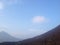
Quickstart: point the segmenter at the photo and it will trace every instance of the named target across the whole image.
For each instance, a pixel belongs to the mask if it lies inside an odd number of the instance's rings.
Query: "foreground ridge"
[[[60,45],[60,25],[59,25],[53,29],[49,31],[44,34],[41,35],[34,38],[22,41],[22,43],[20,43],[21,45],[25,44],[26,45]]]

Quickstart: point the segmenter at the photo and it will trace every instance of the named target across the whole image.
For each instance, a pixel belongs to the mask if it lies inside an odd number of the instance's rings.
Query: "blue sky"
[[[5,31],[13,36],[17,37],[18,38],[27,38],[34,37],[34,36],[42,34],[50,30],[60,24],[60,0],[7,0],[9,1],[5,0],[1,0],[0,3],[0,31]]]

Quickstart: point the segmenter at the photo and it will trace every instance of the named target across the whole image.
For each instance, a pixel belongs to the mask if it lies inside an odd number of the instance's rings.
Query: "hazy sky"
[[[53,28],[60,24],[60,0],[0,0],[0,31],[4,31],[16,37],[21,38],[26,38],[33,37],[37,35],[39,35],[46,32],[47,31],[48,31]]]

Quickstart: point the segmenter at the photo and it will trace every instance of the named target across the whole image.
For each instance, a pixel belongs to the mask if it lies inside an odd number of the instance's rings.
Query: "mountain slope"
[[[37,36],[33,38],[24,40],[19,42],[12,42],[0,43],[0,45],[60,45],[60,25],[55,28],[49,31],[44,34]]]
[[[60,25],[55,28],[51,30],[44,34],[38,36],[30,39],[24,40],[21,42],[19,43],[18,41],[18,45],[60,45]]]
[[[0,33],[0,42],[13,42],[18,41],[18,39],[14,37],[3,31],[1,32]]]

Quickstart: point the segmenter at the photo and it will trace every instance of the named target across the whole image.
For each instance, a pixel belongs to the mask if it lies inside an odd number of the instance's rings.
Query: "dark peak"
[[[57,26],[60,27],[60,25]]]
[[[5,31],[0,31],[3,33],[5,33]]]
[[[52,29],[52,32],[60,32],[60,25],[56,26],[56,27]]]
[[[60,28],[60,25],[59,25],[55,28]]]
[[[1,31],[0,33],[7,33],[5,31]]]
[[[0,34],[3,34],[8,35],[8,33],[4,31],[1,31]]]

